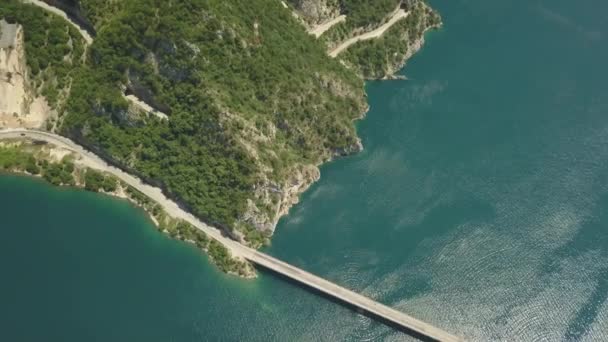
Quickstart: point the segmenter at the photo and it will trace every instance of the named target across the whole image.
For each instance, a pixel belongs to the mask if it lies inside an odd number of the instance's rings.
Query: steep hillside
[[[374,26],[379,25],[385,16],[396,8],[401,2],[401,0],[376,0],[372,1],[368,0],[288,0],[298,14],[309,24],[318,24],[330,20],[344,13],[348,18],[348,22],[347,26],[352,28]]]
[[[89,34],[94,35],[95,33],[95,29],[92,24],[83,14],[78,0],[39,0],[46,3],[51,6],[55,7],[61,10],[66,13],[69,18],[80,27],[86,30]]]
[[[376,79],[391,78],[403,67],[408,59],[421,48],[424,42],[424,35],[426,31],[442,26],[440,16],[432,9],[422,1],[413,1],[411,6],[407,8],[407,17],[397,22],[385,32],[383,36],[376,39],[359,42],[351,47],[340,56],[351,68],[366,78]]]
[[[275,0],[199,0],[177,1],[151,0],[44,0],[63,9],[94,37],[92,45],[85,49],[76,29],[52,15],[15,0],[7,0],[0,4],[0,15],[24,26],[28,70],[36,77],[36,87],[58,111],[60,125],[53,129],[85,145],[114,164],[164,189],[166,193],[203,220],[223,228],[234,237],[256,246],[267,240],[278,220],[298,199],[300,193],[319,177],[318,165],[337,156],[348,155],[361,149],[353,124],[367,109],[362,78],[369,72],[359,64],[367,62],[356,53],[341,54],[339,59],[329,58],[327,41],[308,34],[300,21],[283,2]],[[338,25],[365,25],[360,30],[381,25],[387,14],[395,12],[395,0],[377,2],[370,15],[370,2],[354,0],[325,0],[317,8],[318,20],[344,12],[352,19]],[[145,115],[152,108],[155,115]],[[308,0],[299,2],[305,8]]]
[[[340,15],[346,17],[323,32],[320,38],[326,45],[329,51],[345,61],[347,65],[363,77],[369,79],[391,78],[405,64],[406,60],[422,46],[424,34],[428,29],[441,27],[441,19],[438,13],[431,8],[422,0],[378,0],[374,1],[364,0],[291,0],[290,4],[297,15],[308,27],[313,29],[321,23],[330,23]],[[407,13],[404,19],[398,21],[378,39],[362,41],[349,47],[347,51],[343,52],[338,49],[343,43],[365,35],[389,23],[401,11]],[[318,13],[326,13],[319,21]]]
[[[39,128],[51,128],[55,126],[58,112],[63,112],[74,73],[81,64],[84,52],[83,42],[77,31],[58,17],[47,13],[39,8],[12,0],[8,0],[0,5],[0,20],[2,33],[0,33],[0,105],[1,125],[13,127],[19,126]]]
[[[261,241],[260,231],[271,231],[279,218],[318,175],[317,165],[335,156],[355,152],[360,149],[352,121],[362,116],[366,108],[362,84],[357,76],[326,55],[324,46],[307,35],[301,26],[279,2],[271,0],[241,1],[203,1],[175,2],[138,0],[120,2],[106,15],[88,12],[88,1],[80,2],[83,12],[96,26],[97,36],[90,50],[89,62],[73,86],[62,132],[94,148],[124,167],[159,185],[199,216],[234,233],[243,232],[249,240]],[[130,116],[121,93],[122,87],[169,116],[168,120],[138,120]]]

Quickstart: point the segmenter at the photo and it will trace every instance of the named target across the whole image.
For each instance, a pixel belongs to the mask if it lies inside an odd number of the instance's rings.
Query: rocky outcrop
[[[313,165],[296,165],[288,177],[281,185],[270,181],[265,184],[260,184],[256,190],[257,203],[251,200],[248,201],[248,207],[241,220],[252,225],[257,229],[261,231],[268,231],[273,232],[279,220],[282,216],[286,215],[291,207],[299,202],[299,196],[320,178],[320,172],[317,166]],[[269,207],[273,209],[269,211],[264,209]]]
[[[340,9],[338,0],[290,0],[289,2],[293,5],[295,10],[302,19],[310,25],[315,25],[323,23],[340,16]]]
[[[37,97],[31,88],[28,76],[23,37],[23,29],[20,25],[8,23],[4,19],[0,19],[0,128],[13,127],[41,128],[52,113],[44,97]]]
[[[25,85],[25,80],[24,55],[21,47],[19,43],[23,34],[21,26],[14,24],[10,24],[3,20],[0,23],[0,112],[4,114],[14,114],[21,115],[26,111],[27,103],[24,95]]]

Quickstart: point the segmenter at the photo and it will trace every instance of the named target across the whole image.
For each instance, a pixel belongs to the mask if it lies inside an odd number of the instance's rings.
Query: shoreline
[[[121,191],[111,192],[86,190],[83,184],[67,185],[55,185],[48,182],[40,175],[35,175],[23,170],[11,170],[9,171],[0,169],[0,177],[4,175],[16,177],[21,177],[38,181],[57,189],[58,190],[72,190],[92,193],[98,195],[105,196],[111,200],[124,201],[134,209],[141,210],[143,211],[145,217],[154,228],[164,235],[170,235],[168,231],[164,229],[158,219],[151,210],[147,209],[141,204]],[[169,236],[170,239],[177,240],[187,243],[194,246],[205,254],[213,265],[219,268],[224,273],[246,279],[256,279],[258,276],[256,270],[246,274],[240,274],[235,271],[223,271],[217,263],[217,260],[210,254],[208,249],[202,249],[197,246],[196,241],[176,238]],[[243,261],[237,258],[234,258],[236,260]]]
[[[410,59],[422,49],[426,42],[426,38],[425,37],[427,33],[432,30],[437,30],[444,26],[442,22],[438,23],[440,24],[427,27],[423,31],[421,36],[410,45],[402,61],[393,69],[389,70],[385,76],[381,78],[368,80],[406,80],[408,79],[406,75],[396,75],[405,68],[409,59]]]
[[[289,197],[289,205],[283,208],[278,208],[272,228],[273,235],[279,222],[283,217],[288,215],[292,207],[299,203],[301,195],[305,192],[315,183],[321,179],[320,169],[324,164],[329,163],[343,157],[352,156],[363,151],[364,147],[362,143],[362,139],[357,134],[357,140],[355,148],[345,153],[336,153],[316,164],[308,164],[315,169],[315,176],[307,182],[296,184],[292,187],[296,187],[301,191],[297,191]],[[426,27],[419,38],[410,44],[405,42],[409,47],[402,61],[396,67],[389,69],[385,76],[377,78],[363,78],[364,82],[371,81],[397,81],[408,80],[407,76],[403,74],[397,74],[405,68],[408,60],[421,50],[426,42],[425,36],[429,31],[441,28],[443,24],[441,21],[439,24]],[[370,108],[368,102],[366,108],[359,117],[353,119],[353,123],[365,119]],[[367,98],[367,93],[364,94]]]
[[[363,150],[361,138],[357,136],[356,141],[352,145],[330,153],[314,164],[300,164],[293,170],[292,177],[286,180],[284,187],[282,199],[272,218],[265,223],[271,227],[268,239],[272,237],[280,220],[289,213],[292,207],[299,203],[301,195],[320,179],[320,168],[323,164],[328,163],[339,158],[353,155]],[[153,195],[147,194],[148,198],[159,204],[171,202],[168,212],[179,213],[178,215],[169,215],[179,219],[195,219],[202,226],[210,226],[193,216],[190,212],[179,205],[179,200],[170,198],[159,187],[149,186],[155,189]],[[397,68],[389,70],[386,76],[379,79],[386,80],[405,79],[405,76],[394,74],[404,67],[407,60],[420,49],[424,41],[424,33],[434,27],[428,27],[424,32],[421,38],[411,45],[415,48],[409,50],[402,63]],[[95,156],[93,163],[86,166],[108,172],[108,168],[124,174],[128,174],[140,183],[145,184],[142,180],[115,165],[90,151],[86,151]],[[61,17],[76,26],[88,45],[94,39],[85,35],[88,33],[71,20],[67,14],[60,9],[37,0],[29,1],[23,0],[34,5],[56,14],[62,13]],[[374,34],[381,31],[380,36],[394,24],[401,19],[407,18],[409,13],[397,8],[388,21],[373,31],[369,32],[363,35]],[[238,239],[220,228],[212,227],[218,232],[223,238],[230,237],[232,242],[239,243]],[[364,119],[369,111],[369,104],[365,109],[353,122]],[[160,223],[151,215],[152,219],[158,227]],[[61,137],[66,142],[75,143],[67,138]],[[360,35],[351,39],[359,41]],[[231,249],[228,243],[222,243]],[[114,197],[125,198],[123,195]],[[53,133],[46,133],[52,135]]]
[[[91,191],[83,181],[86,173],[90,170],[103,174],[116,180],[116,189],[112,191],[106,191],[99,189],[92,191],[98,193],[124,200],[145,211],[158,230],[168,235],[172,238],[195,244],[208,255],[212,262],[226,273],[249,279],[256,278],[257,274],[252,264],[243,257],[244,253],[240,253],[240,248],[247,248],[223,236],[220,230],[207,225],[198,220],[191,214],[185,212],[169,199],[165,197],[164,201],[149,195],[149,190],[156,190],[163,197],[161,190],[146,184],[136,178],[106,164],[101,159],[97,160],[76,149],[56,143],[66,138],[56,136],[50,133],[31,131],[20,129],[11,130],[0,130],[0,153],[4,149],[13,149],[34,158],[38,163],[44,161],[50,165],[65,163],[71,163],[73,167],[71,174],[73,182],[56,184],[46,179],[42,173],[34,174],[21,167],[2,168],[1,172],[39,179],[58,187],[67,187]],[[129,184],[128,180],[138,180],[136,184]],[[128,175],[124,178],[117,176],[117,174]],[[36,144],[41,140],[46,144]],[[51,141],[53,136],[57,141]]]

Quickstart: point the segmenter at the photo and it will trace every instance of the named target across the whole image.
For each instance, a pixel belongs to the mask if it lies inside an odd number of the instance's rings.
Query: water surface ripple
[[[358,127],[366,151],[322,167],[322,177],[280,223],[269,253],[473,341],[608,340],[608,67],[608,2],[597,0],[568,1],[564,0],[430,0],[444,17],[445,29],[429,34],[426,47],[404,69],[409,81],[371,82],[367,86],[371,110]],[[257,281],[246,282],[221,274],[194,249],[156,233],[142,213],[123,203],[93,194],[52,188],[28,179],[4,176],[0,178],[0,271],[0,341],[404,341],[412,338],[264,272]]]

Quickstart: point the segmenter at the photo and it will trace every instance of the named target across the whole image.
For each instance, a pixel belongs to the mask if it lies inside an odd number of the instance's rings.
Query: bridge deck
[[[335,298],[360,309],[377,316],[402,328],[408,330],[415,332],[423,336],[439,341],[462,341],[461,339],[442,330],[385,305],[307,272],[260,252],[251,249],[249,252],[243,255],[250,261],[317,290],[327,295]]]

